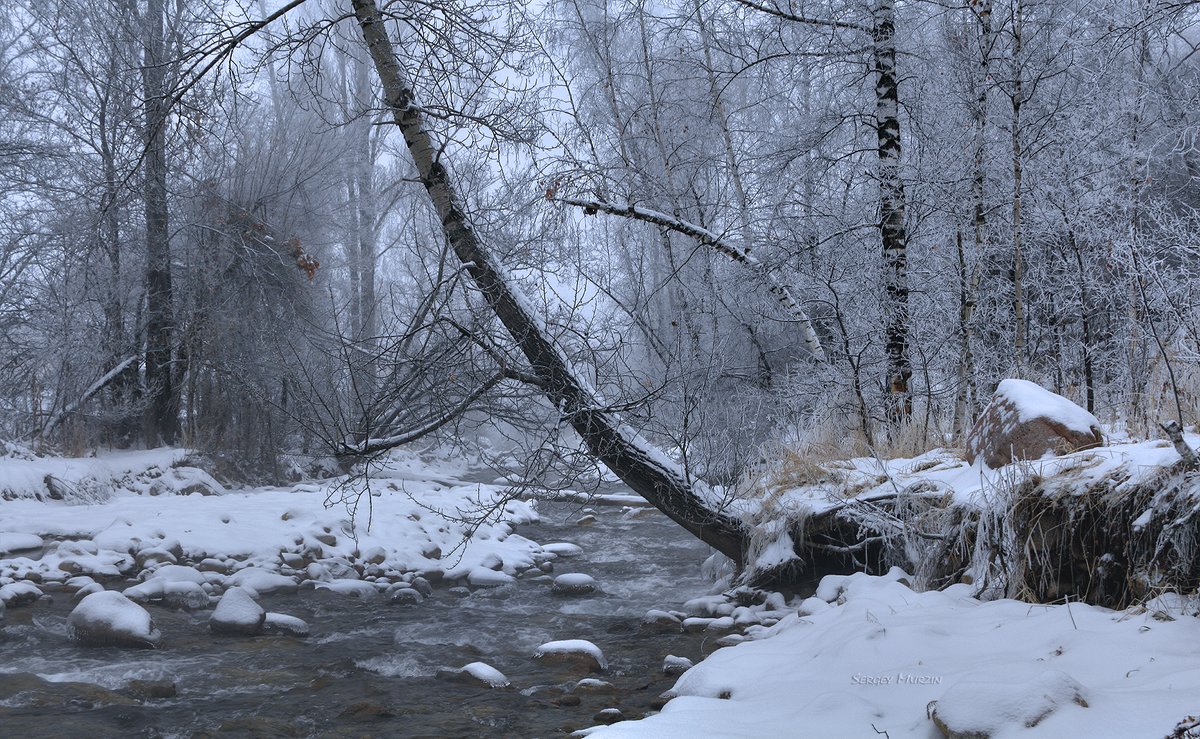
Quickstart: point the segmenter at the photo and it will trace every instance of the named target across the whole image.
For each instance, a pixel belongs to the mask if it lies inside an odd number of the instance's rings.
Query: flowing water
[[[72,605],[70,595],[60,594],[27,607],[10,609],[0,632],[0,737],[31,737],[376,736],[557,736],[594,723],[592,716],[604,707],[618,707],[628,719],[643,716],[674,680],[661,674],[662,659],[669,653],[696,660],[715,649],[711,636],[651,633],[638,625],[647,608],[674,608],[710,587],[700,575],[700,564],[710,551],[656,511],[626,519],[618,508],[599,507],[595,524],[580,527],[578,504],[541,503],[542,522],[520,527],[517,532],[540,542],[570,541],[583,547],[583,556],[555,560],[555,574],[580,571],[596,578],[603,592],[571,597],[552,595],[548,579],[521,578],[516,585],[468,592],[442,585],[421,605],[403,606],[312,591],[262,597],[263,607],[308,620],[313,633],[306,639],[282,636],[218,637],[207,631],[208,612],[149,607],[166,640],[157,651],[76,647],[67,640],[65,622]],[[595,676],[614,684],[611,692],[567,692],[583,674],[532,660],[537,645],[556,639],[587,639],[601,647],[609,663],[608,672]],[[512,688],[494,690],[435,678],[438,667],[459,667],[474,661],[487,662],[512,680]],[[132,697],[129,686],[133,680],[173,682],[178,695],[164,698]]]

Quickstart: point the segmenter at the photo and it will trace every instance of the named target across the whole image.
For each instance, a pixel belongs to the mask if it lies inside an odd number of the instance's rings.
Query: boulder
[[[0,603],[12,608],[28,605],[38,600],[43,594],[41,590],[31,582],[19,581],[0,586]]]
[[[271,612],[266,612],[262,630],[267,633],[288,635],[298,637],[309,637],[310,629],[309,624],[303,620],[293,616]]]
[[[965,451],[967,461],[973,463],[979,458],[989,467],[995,469],[1016,461],[1040,459],[1048,454],[1059,455],[1102,445],[1104,440],[1099,421],[1090,413],[1070,401],[1031,382],[1015,379],[1006,379],[1000,383],[990,402],[968,436]]]
[[[988,739],[1002,734],[1006,736],[1036,726],[1049,716],[1072,705],[1088,708],[1084,687],[1073,678],[1062,671],[1050,670],[1027,680],[1012,683],[969,679],[955,684],[940,698],[927,706],[928,716],[946,739]]]
[[[662,667],[663,673],[668,676],[677,676],[682,674],[693,666],[693,662],[688,658],[672,655],[667,655],[664,659]]]
[[[580,595],[592,593],[597,589],[596,581],[591,576],[581,573],[570,573],[557,576],[553,582],[552,593],[559,595]]]
[[[211,496],[224,495],[227,491],[221,484],[205,471],[195,467],[179,467],[169,469],[150,486],[147,493],[151,496],[170,495],[179,495],[184,496],[191,495]]]
[[[565,664],[573,668],[594,672],[603,672],[607,670],[607,663],[600,649],[594,644],[588,640],[574,639],[548,642],[540,646],[534,654],[534,658],[542,662],[551,662]]]
[[[210,628],[215,634],[256,635],[262,632],[266,616],[264,609],[258,605],[246,590],[240,587],[235,586],[229,588],[221,598],[209,621]]]
[[[472,662],[459,669],[442,668],[437,671],[437,679],[459,682],[464,682],[488,688],[501,688],[508,687],[511,683],[508,678],[495,668],[482,662]]]
[[[118,592],[112,591],[103,591],[90,594],[83,598],[68,617],[68,633],[73,640],[87,646],[122,646],[144,648],[156,648],[161,644],[162,635],[156,627],[148,611]]]
[[[9,532],[0,532],[0,555],[6,555],[18,552],[28,551],[41,549],[44,545],[42,538],[33,534]]]

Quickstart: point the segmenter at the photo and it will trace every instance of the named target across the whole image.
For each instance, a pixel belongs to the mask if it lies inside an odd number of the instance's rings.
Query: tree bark
[[[145,377],[149,399],[147,426],[147,443],[173,444],[179,435],[178,400],[172,370],[173,308],[167,199],[167,179],[165,142],[167,110],[165,79],[163,0],[148,0],[143,22],[144,48],[142,75],[145,121],[145,148],[143,164],[147,258],[146,271],[146,322]]]
[[[432,140],[410,84],[392,46],[379,9],[374,0],[351,0],[353,10],[382,86],[385,103],[405,141],[420,178],[441,221],[447,239],[490,308],[501,321],[544,386],[547,396],[581,437],[593,455],[617,474],[627,485],[704,542],[741,564],[744,550],[744,531],[739,521],[719,509],[714,493],[702,482],[689,483],[682,470],[606,408],[596,394],[576,372],[561,348],[552,341],[520,288],[477,235],[466,214],[449,170],[440,159],[440,150]]]
[[[907,267],[906,201],[904,187],[900,174],[901,152],[901,136],[895,42],[895,0],[877,0],[874,8],[872,33],[874,64],[876,75],[876,126],[879,165],[878,174],[880,193],[880,229],[884,266],[884,301],[885,341],[889,395],[888,416],[894,421],[906,418],[912,413],[912,399],[909,385],[912,369],[908,354],[909,328],[909,293]]]

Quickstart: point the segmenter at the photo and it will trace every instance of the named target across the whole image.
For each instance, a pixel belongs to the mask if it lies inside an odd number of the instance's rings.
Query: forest
[[[138,579],[127,595],[137,602],[181,599],[190,610],[306,584],[356,598],[429,599],[442,577],[459,588],[510,588],[519,576],[551,580],[551,560],[579,555],[512,532],[547,525],[548,509],[585,527],[604,514],[554,506],[625,506],[620,526],[650,510],[650,522],[712,555],[702,567],[655,550],[667,566],[718,582],[714,593],[643,621],[681,633],[725,633],[725,647],[775,634],[800,654],[818,638],[782,627],[808,617],[833,630],[873,602],[909,618],[914,597],[954,625],[962,604],[1016,599],[1104,623],[1117,657],[1098,666],[1076,663],[1066,672],[1020,679],[1052,704],[1042,713],[1020,714],[1048,737],[1088,706],[1089,670],[1126,671],[1140,650],[1129,624],[1112,626],[1105,609],[1174,614],[1173,634],[1192,639],[1200,606],[1200,8],[1186,1],[1100,3],[1093,0],[8,0],[0,14],[0,593],[10,608],[66,574]],[[979,688],[938,686],[978,658],[969,649],[937,675],[926,673],[928,716],[908,717],[915,702],[832,709],[811,736],[833,736],[871,716],[895,718],[891,736],[992,736]],[[680,677],[673,694],[716,702],[745,688],[776,715],[758,735],[790,735],[786,700],[770,690],[820,690],[770,672],[752,650],[718,652]],[[258,549],[216,538],[189,540],[188,507],[227,524],[240,516],[264,533]],[[603,736],[690,732],[704,720],[662,704]],[[1153,735],[1200,736],[1176,698],[1157,705]],[[1040,414],[1058,447],[987,441]],[[111,506],[130,529],[112,550],[109,517],[87,524],[73,505]],[[1114,730],[1125,703],[1089,712],[1098,737]],[[563,574],[554,593],[583,595],[595,584]],[[505,675],[461,667],[452,677],[498,685]],[[43,551],[42,565],[4,558],[17,551]],[[193,568],[149,588],[161,567]],[[505,724],[498,731],[533,736],[549,729]],[[854,686],[897,677],[854,673]],[[1012,625],[999,609],[978,626]],[[448,523],[414,533],[423,514]],[[577,648],[541,646],[538,659]],[[481,730],[439,725],[446,736]]]

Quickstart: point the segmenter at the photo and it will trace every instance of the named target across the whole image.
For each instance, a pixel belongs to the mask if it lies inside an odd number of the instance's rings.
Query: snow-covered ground
[[[135,577],[146,579],[163,567],[184,563],[203,571],[203,578],[181,568],[163,571],[176,581],[201,583],[210,594],[257,577],[261,586],[266,575],[290,579],[293,584],[352,579],[379,590],[417,575],[497,582],[550,557],[536,543],[512,533],[512,525],[537,519],[532,503],[503,499],[503,486],[462,482],[462,468],[451,460],[432,462],[409,455],[397,455],[362,479],[339,478],[317,484],[227,491],[200,470],[174,466],[183,455],[175,449],[120,453],[85,459],[0,459],[0,481],[17,499],[0,503],[0,588],[26,587],[31,580],[43,589],[67,583],[79,588],[85,577]],[[62,500],[47,499],[46,476],[64,481],[70,492],[82,487],[101,492]]]
[[[772,627],[751,627],[755,639],[716,652],[680,676],[663,711],[646,719],[590,730],[590,737],[699,737],[940,737],[935,717],[959,736],[1002,737],[1163,737],[1183,719],[1200,711],[1200,619],[1178,615],[1167,601],[1122,613],[1080,604],[1041,606],[1010,600],[982,602],[972,597],[969,585],[955,585],[942,592],[915,592],[902,583],[903,573],[896,569],[886,576],[828,576],[817,593]]]

